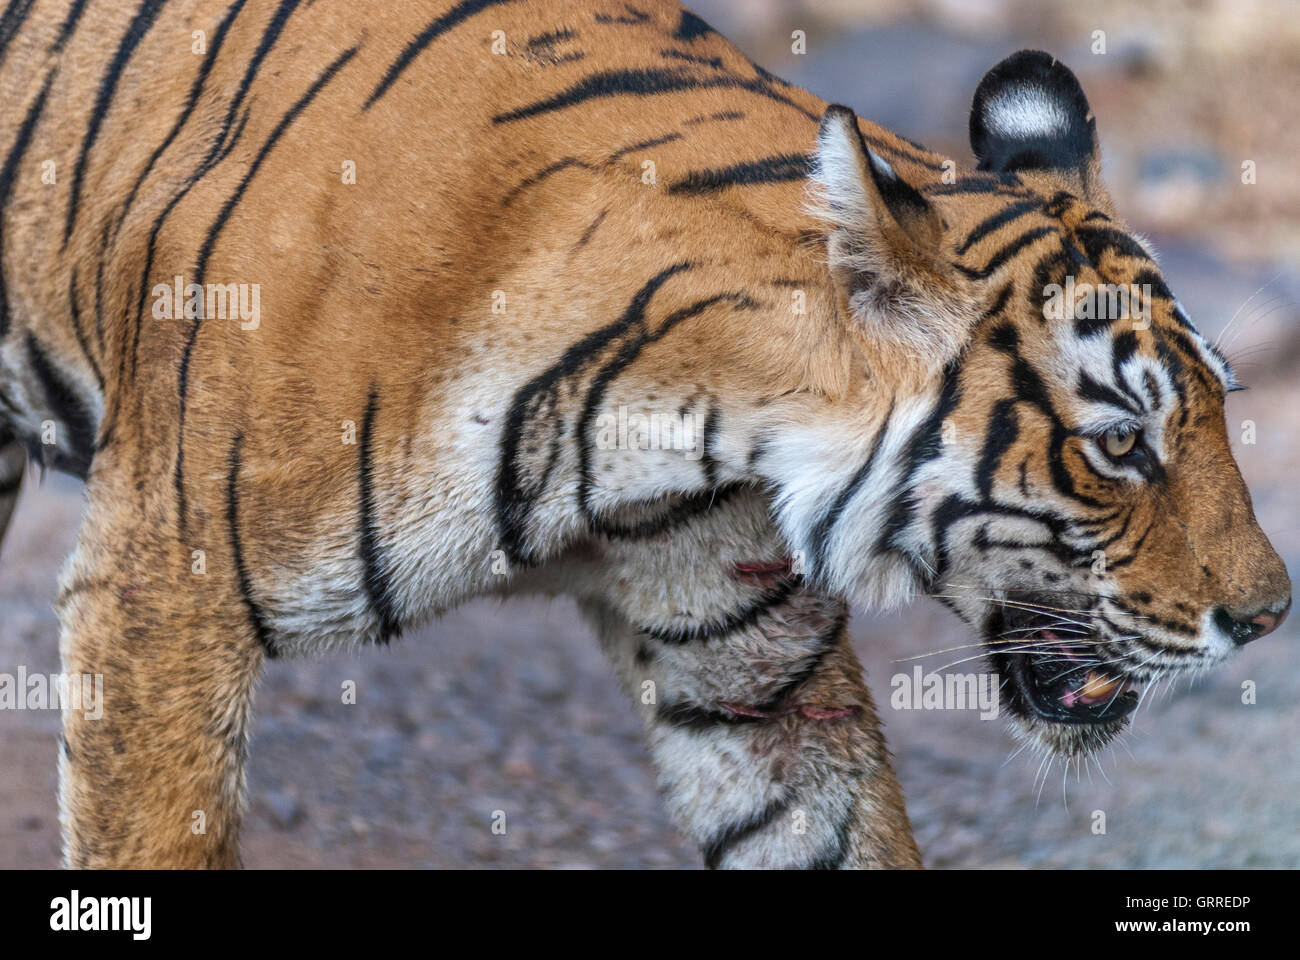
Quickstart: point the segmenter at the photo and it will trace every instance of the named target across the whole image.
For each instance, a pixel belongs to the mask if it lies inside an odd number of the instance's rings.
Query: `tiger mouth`
[[[1139,683],[1116,665],[1097,655],[1098,640],[1079,629],[1061,624],[1061,618],[1004,606],[990,635],[991,656],[999,673],[1010,679],[1009,705],[1014,712],[1055,723],[1101,725],[1123,721],[1139,703]]]

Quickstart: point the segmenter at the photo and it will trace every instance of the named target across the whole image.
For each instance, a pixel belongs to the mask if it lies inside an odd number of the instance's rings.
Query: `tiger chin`
[[[1121,732],[1146,686],[1164,676],[1208,668],[1281,623],[1292,594],[1284,565],[1258,526],[1226,436],[1224,402],[1237,380],[1167,287],[1151,247],[1124,224],[1103,183],[1095,118],[1073,73],[1046,53],[1025,50],[995,65],[976,89],[968,130],[976,166],[962,165],[772,76],[673,0],[610,5],[590,0],[377,0],[362,23],[347,4],[228,0],[88,4],[10,3],[13,44],[0,44],[0,159],[0,520],[13,504],[27,456],[86,480],[87,510],[57,600],[64,672],[105,676],[103,718],[64,709],[59,794],[65,864],[74,867],[237,867],[254,687],[268,661],[381,644],[471,598],[531,592],[574,597],[640,717],[670,815],[711,867],[902,868],[922,865],[882,727],[848,631],[848,599],[877,608],[932,595],[977,630],[1023,735],[1070,758],[1096,750]],[[680,426],[675,444],[628,439],[632,416]],[[243,284],[260,284],[257,318],[222,309]],[[176,42],[207,29],[204,53],[176,59]]]

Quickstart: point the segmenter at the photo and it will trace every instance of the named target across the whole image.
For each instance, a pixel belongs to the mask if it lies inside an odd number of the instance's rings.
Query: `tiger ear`
[[[891,164],[867,146],[852,110],[835,104],[827,108],[820,124],[813,174],[824,207],[818,211],[833,224],[826,241],[830,271],[847,312],[874,342],[904,345],[911,355],[942,362],[954,355],[966,333],[966,323],[950,315],[941,302],[932,304],[930,295],[945,288],[952,275],[942,251],[945,225],[931,203],[896,172]]]
[[[1080,196],[1098,206],[1110,210],[1110,198],[1101,179],[1101,162],[1094,115],[1076,76],[1055,58],[1042,51],[1022,50],[1002,60],[984,75],[975,92],[969,122],[971,146],[981,171],[1012,173],[1040,171],[1051,174],[1073,185]]]
[[[889,246],[884,255],[921,259],[937,257],[942,230],[939,218],[927,200],[897,175],[889,163],[867,147],[858,127],[856,116],[850,108],[833,104],[826,110],[820,125],[814,177],[822,187],[832,220],[850,234],[857,234],[859,242],[874,234]]]

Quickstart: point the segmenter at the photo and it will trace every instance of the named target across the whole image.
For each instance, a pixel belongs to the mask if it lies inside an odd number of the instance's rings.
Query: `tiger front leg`
[[[712,636],[672,643],[636,627],[606,604],[583,604],[623,682],[640,705],[669,812],[681,829],[700,844],[709,868],[919,868],[921,863],[873,704],[850,644],[843,604],[797,588],[753,620]]]
[[[76,553],[63,574],[59,604],[63,672],[94,692],[64,706],[59,762],[60,806],[65,865],[74,868],[229,868],[239,866],[238,836],[253,685],[264,656],[221,570],[227,558],[209,554],[204,572],[195,574],[191,553],[172,543],[96,530],[93,518],[83,528]]]

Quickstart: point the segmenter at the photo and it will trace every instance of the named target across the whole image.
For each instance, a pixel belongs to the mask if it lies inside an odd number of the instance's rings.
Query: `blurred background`
[[[1076,70],[1098,118],[1106,175],[1119,210],[1159,250],[1165,276],[1203,333],[1223,346],[1249,390],[1228,400],[1229,429],[1262,526],[1294,572],[1300,563],[1300,269],[1300,133],[1295,104],[1300,88],[1300,5],[1282,0],[1090,0],[697,0],[691,8],[769,70],[916,140],[968,162],[967,109],[977,81],[994,62],[1021,47],[1045,48]],[[635,715],[570,602],[473,603],[383,651],[270,665],[257,698],[244,850],[249,867],[699,867],[699,855],[666,821]],[[1143,703],[1132,734],[1088,778],[1063,780],[1059,761],[1036,788],[1037,761],[1017,756],[1000,720],[981,721],[975,713],[889,709],[889,676],[911,669],[899,659],[970,641],[961,624],[931,601],[919,601],[895,616],[856,613],[852,628],[894,752],[920,848],[929,867],[1272,867],[1300,867],[1300,616],[1217,672]],[[57,626],[51,610],[58,567],[71,548],[83,501],[77,481],[32,475],[0,559],[0,671],[58,672]],[[0,711],[0,867],[54,867],[58,861],[55,759],[58,714]],[[341,683],[356,681],[358,705],[340,705]],[[508,814],[505,836],[490,833],[493,810]],[[807,53],[791,53],[793,30],[806,32]],[[1106,812],[1106,835],[1090,832],[1095,809]],[[1245,680],[1257,684],[1257,703],[1241,703]],[[1247,419],[1256,425],[1256,443],[1239,444]],[[1254,162],[1255,184],[1242,184],[1244,161]]]

